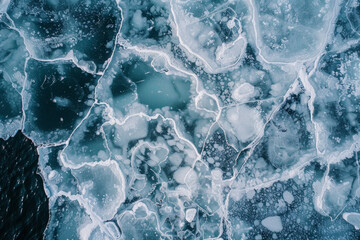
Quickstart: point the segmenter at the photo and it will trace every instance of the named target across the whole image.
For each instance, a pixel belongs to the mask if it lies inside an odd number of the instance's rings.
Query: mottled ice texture
[[[6,139],[20,129],[38,146],[39,166],[50,205],[50,219],[44,239],[234,239],[292,239],[351,240],[360,238],[360,43],[360,0],[206,0],[202,1],[188,0],[6,0],[0,3],[0,137]]]

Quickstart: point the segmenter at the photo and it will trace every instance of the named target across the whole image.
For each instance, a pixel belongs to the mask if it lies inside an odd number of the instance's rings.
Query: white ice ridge
[[[360,195],[358,103],[360,96],[358,19],[352,15],[358,11],[356,1],[325,0],[321,1],[258,1],[250,0],[228,1],[133,1],[129,0],[69,1],[65,7],[60,1],[34,2],[34,9],[27,9],[25,0],[18,4],[11,0],[0,2],[0,41],[3,28],[20,36],[24,50],[22,71],[10,57],[21,47],[0,44],[0,53],[10,51],[9,56],[0,61],[0,79],[17,93],[22,110],[15,116],[0,120],[0,126],[9,126],[11,134],[0,129],[0,137],[5,138],[20,129],[38,146],[39,166],[47,196],[50,200],[50,219],[44,239],[259,239],[263,236],[284,239],[294,233],[308,236],[316,232],[319,239],[329,238],[328,231],[321,229],[329,226],[352,237],[349,227],[359,230],[358,202]],[[94,40],[95,33],[88,30],[102,22],[106,22],[98,39]],[[68,42],[77,36],[87,39],[80,47]],[[48,51],[49,55],[40,54],[36,43],[45,43],[40,53]],[[83,18],[90,22],[83,30],[79,30]],[[74,25],[63,23],[70,15]],[[58,45],[50,45],[54,38],[59,39]],[[46,27],[35,21],[40,16]],[[66,35],[71,31],[81,35]],[[93,43],[95,48],[85,51]],[[320,222],[317,227],[309,223]]]

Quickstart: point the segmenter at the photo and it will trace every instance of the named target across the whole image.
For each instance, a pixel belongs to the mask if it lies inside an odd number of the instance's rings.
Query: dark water
[[[48,201],[43,188],[43,179],[37,174],[38,168],[38,155],[35,147],[29,139],[28,139],[19,131],[15,136],[6,140],[0,139],[0,230],[0,239],[8,240],[19,239],[24,240],[43,239],[43,233],[46,227],[49,218]]]

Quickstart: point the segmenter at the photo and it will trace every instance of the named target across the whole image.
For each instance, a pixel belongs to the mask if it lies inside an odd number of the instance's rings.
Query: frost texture
[[[50,202],[50,219],[44,239],[298,239],[360,239],[360,165],[358,156],[360,151],[360,4],[358,0],[275,1],[271,0],[199,1],[169,0],[88,0],[6,0],[0,2],[0,137],[6,139],[20,129],[37,145],[40,158],[39,166]]]

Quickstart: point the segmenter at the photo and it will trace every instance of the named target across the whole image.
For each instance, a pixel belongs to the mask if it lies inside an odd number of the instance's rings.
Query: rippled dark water
[[[46,227],[49,218],[48,201],[44,191],[42,178],[37,174],[38,168],[38,155],[35,147],[29,139],[28,139],[19,131],[15,136],[6,140],[0,139],[0,221],[0,239],[8,240],[17,239],[26,240],[39,239],[43,239],[43,233]]]

